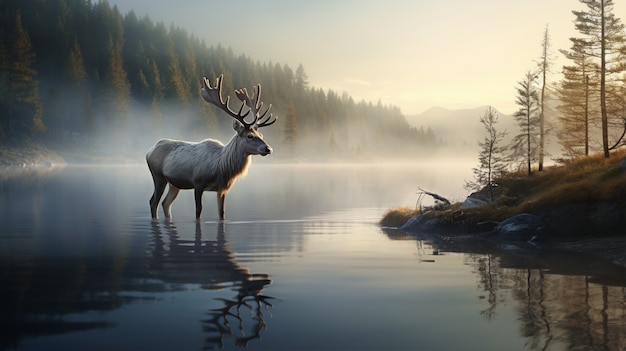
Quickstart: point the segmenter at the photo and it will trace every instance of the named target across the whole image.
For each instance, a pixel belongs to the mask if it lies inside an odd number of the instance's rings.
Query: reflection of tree
[[[553,337],[551,332],[550,321],[545,303],[545,293],[544,289],[545,277],[543,270],[521,269],[516,271],[516,277],[520,284],[516,285],[517,289],[514,289],[513,294],[519,301],[518,312],[521,323],[521,332],[523,336],[529,339],[529,344],[530,348],[534,349],[538,348],[543,338],[545,337],[544,345],[542,349],[547,349]]]
[[[418,256],[422,253],[424,243],[431,246],[433,251],[464,252],[466,264],[471,266],[477,278],[480,299],[486,303],[486,307],[478,312],[490,322],[498,322],[498,310],[514,301],[519,323],[520,333],[526,340],[526,348],[547,350],[564,348],[574,350],[626,350],[626,273],[624,269],[590,257],[558,252],[525,252],[519,253],[501,250],[494,246],[482,245],[450,237],[430,235],[419,233],[412,238],[418,242]],[[397,234],[384,231],[390,238],[401,237]]]
[[[520,325],[520,334],[527,339],[526,348],[547,350],[567,344],[567,349],[592,349],[621,350],[626,348],[626,334],[623,330],[626,326],[626,282],[618,280],[616,285],[609,284],[610,280],[605,283],[593,282],[589,275],[577,275],[566,268],[552,265],[542,267],[546,262],[538,258],[513,260],[509,257],[504,259],[501,252],[496,259],[493,254],[469,255],[466,262],[475,267],[475,271],[478,275],[479,288],[487,293],[486,300],[489,306],[479,313],[492,322],[497,320],[496,311],[509,298],[517,302],[516,308]],[[593,279],[597,280],[601,277],[597,276]]]
[[[488,295],[487,300],[489,307],[479,312],[481,315],[490,321],[495,317],[498,300],[498,287],[499,289],[498,279],[499,275],[495,270],[499,268],[494,260],[493,255],[485,255],[487,256],[478,260],[478,267],[477,267],[480,279],[480,283],[484,288]]]

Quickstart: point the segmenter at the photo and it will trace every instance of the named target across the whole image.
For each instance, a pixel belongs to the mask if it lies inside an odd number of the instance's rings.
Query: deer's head
[[[264,141],[262,133],[259,132],[259,128],[271,125],[276,122],[277,118],[268,113],[271,108],[271,104],[262,112],[263,102],[260,101],[261,91],[260,83],[253,87],[253,93],[251,98],[246,88],[235,90],[235,94],[242,103],[237,113],[229,108],[230,96],[227,97],[225,102],[221,93],[222,89],[223,75],[220,75],[215,81],[214,87],[211,87],[210,81],[205,77],[203,80],[203,87],[201,91],[201,95],[205,101],[215,105],[225,112],[234,119],[233,124],[233,128],[237,134],[238,142],[242,143],[247,153],[251,155],[260,155],[265,156],[272,153],[272,148]],[[251,123],[244,120],[251,112],[254,119]]]

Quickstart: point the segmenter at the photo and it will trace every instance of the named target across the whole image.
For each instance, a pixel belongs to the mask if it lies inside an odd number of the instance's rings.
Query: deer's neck
[[[235,178],[246,173],[251,159],[250,154],[247,153],[243,144],[239,142],[237,134],[235,135],[228,144],[225,145],[222,151],[220,161],[220,165],[224,173],[229,175],[229,178]]]

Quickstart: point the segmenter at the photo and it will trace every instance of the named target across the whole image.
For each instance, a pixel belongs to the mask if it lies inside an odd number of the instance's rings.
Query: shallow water
[[[226,201],[226,222],[218,223],[214,193],[205,193],[203,219],[195,222],[192,192],[183,190],[173,205],[173,221],[151,220],[147,203],[153,189],[146,166],[106,167],[69,167],[57,171],[6,173],[0,177],[0,349],[37,350],[210,350],[247,348],[253,350],[513,350],[626,349],[626,271],[583,256],[551,253],[520,255],[477,246],[450,249],[391,229],[383,230],[376,223],[388,207],[415,205],[417,186],[458,200],[463,197],[462,181],[471,177],[470,165],[425,163],[413,166],[387,165],[328,166],[252,164],[248,176],[236,183]]]

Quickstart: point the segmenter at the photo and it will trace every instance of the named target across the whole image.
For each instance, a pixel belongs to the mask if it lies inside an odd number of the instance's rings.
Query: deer
[[[201,97],[207,102],[216,106],[234,119],[233,128],[236,133],[226,145],[217,140],[209,138],[199,142],[193,142],[169,139],[162,139],[146,152],[146,160],[153,179],[154,191],[149,201],[152,219],[157,219],[158,204],[168,183],[169,189],[162,203],[163,210],[165,217],[171,219],[171,210],[172,204],[181,189],[194,189],[196,219],[199,220],[202,212],[202,196],[204,191],[215,191],[217,195],[217,205],[219,218],[222,222],[225,218],[224,204],[226,195],[237,179],[246,174],[252,155],[267,156],[273,152],[272,148],[265,142],[259,129],[274,124],[278,118],[270,113],[271,103],[263,112],[263,104],[260,100],[261,96],[261,84],[253,85],[253,93],[251,98],[246,88],[235,90],[236,97],[242,102],[237,112],[230,109],[230,95],[224,100],[222,96],[223,74],[216,78],[214,87],[205,76],[202,81]],[[246,121],[246,117],[251,113],[253,118],[251,122]]]

